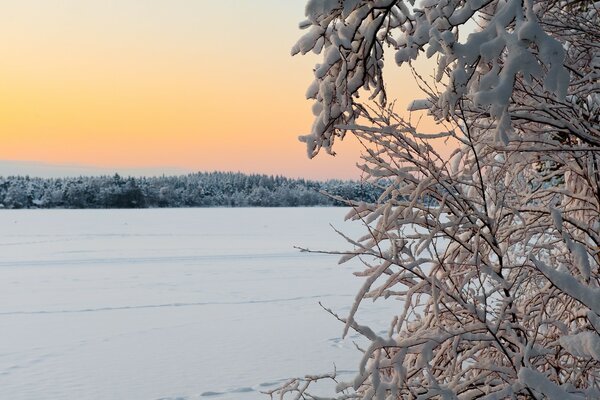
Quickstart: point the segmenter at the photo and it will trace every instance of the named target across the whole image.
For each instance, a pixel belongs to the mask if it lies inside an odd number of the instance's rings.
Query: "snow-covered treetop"
[[[424,0],[415,4],[414,0],[310,0],[306,7],[306,20],[299,25],[307,31],[292,49],[292,54],[314,52],[322,55],[322,62],[314,68],[314,80],[306,94],[307,98],[315,100],[313,111],[315,118],[310,134],[299,138],[308,144],[308,156],[313,157],[323,147],[330,153],[336,137],[344,137],[344,126],[352,125],[363,109],[357,99],[361,88],[370,94],[369,99],[384,104],[387,99],[382,73],[385,49],[394,51],[396,64],[401,65],[409,63],[423,53],[427,57],[438,56],[437,80],[447,79],[445,89],[435,101],[438,118],[447,118],[455,113],[459,102],[465,99],[497,121],[498,136],[505,145],[508,141],[511,121],[515,116],[508,106],[518,76],[533,86],[540,95],[548,96],[558,102],[564,102],[568,93],[570,75],[565,63],[567,46],[563,46],[540,21],[540,15],[570,14],[567,3],[526,0]],[[557,124],[594,145],[600,145],[600,135],[597,122],[592,130],[579,128],[576,123],[567,118]],[[469,29],[464,25],[469,21],[475,21],[480,27],[464,38],[458,31]],[[596,63],[595,72],[580,78],[598,82],[597,57],[586,64]],[[600,103],[596,89],[590,100],[597,111]],[[540,116],[544,123],[553,116]],[[591,6],[589,12],[597,16],[595,8]]]

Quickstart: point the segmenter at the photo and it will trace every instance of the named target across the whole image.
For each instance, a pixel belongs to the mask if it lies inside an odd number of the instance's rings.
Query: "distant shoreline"
[[[0,177],[0,209],[121,209],[144,208],[199,208],[280,207],[347,206],[346,200],[374,202],[382,192],[381,187],[372,183],[349,180],[333,180],[321,181],[289,178],[281,176],[224,172],[200,172],[183,175],[152,177],[122,177],[117,174],[110,176],[88,176],[57,178],[43,178],[24,176]]]

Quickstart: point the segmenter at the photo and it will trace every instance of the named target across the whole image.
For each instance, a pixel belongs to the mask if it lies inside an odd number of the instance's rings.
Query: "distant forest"
[[[122,177],[117,174],[112,176],[61,178],[36,178],[25,176],[0,177],[0,208],[16,209],[25,208],[138,208],[161,207],[284,207],[307,206],[343,206],[343,202],[333,197],[361,201],[374,202],[381,193],[381,189],[370,183],[338,180],[316,181],[301,179],[292,179],[280,176],[254,175],[225,172],[212,172],[210,173],[197,173],[179,176],[145,177]]]

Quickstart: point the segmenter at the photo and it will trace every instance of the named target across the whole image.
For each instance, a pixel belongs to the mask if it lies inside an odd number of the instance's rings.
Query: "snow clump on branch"
[[[351,247],[341,261],[357,260],[365,266],[358,275],[365,279],[348,316],[336,316],[345,323],[345,331],[354,330],[369,339],[355,380],[337,385],[339,399],[600,399],[600,55],[600,1],[482,0],[401,1],[395,0],[309,0],[306,10],[305,33],[291,53],[317,52],[323,56],[306,97],[315,100],[312,132],[302,137],[312,158],[322,149],[332,153],[335,140],[350,132],[366,144],[361,168],[373,183],[381,185],[382,194],[375,203],[351,202],[348,218],[363,221],[367,233],[359,239],[347,238]],[[421,55],[437,57],[438,69],[432,83],[414,72],[428,98],[411,103],[409,110],[427,109],[445,131],[434,137],[458,144],[449,157],[435,150],[430,136],[420,133],[388,104],[383,75],[384,51],[393,51],[396,64],[408,66]],[[356,312],[364,300],[397,301],[398,310],[384,336],[356,321]],[[270,394],[308,399],[311,385],[319,376],[308,379],[295,379]],[[465,37],[462,32],[469,20],[479,27]],[[321,378],[336,379],[333,373]]]

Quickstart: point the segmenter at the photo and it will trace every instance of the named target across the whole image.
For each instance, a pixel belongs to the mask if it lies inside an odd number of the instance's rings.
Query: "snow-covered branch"
[[[323,64],[317,66],[309,97],[316,100],[314,130],[305,137],[311,157],[322,147],[330,151],[335,139],[350,131],[364,146],[362,169],[369,180],[388,183],[375,203],[354,203],[347,217],[364,222],[365,236],[350,239],[342,261],[358,259],[364,263],[364,284],[344,321],[346,329],[361,326],[355,314],[364,300],[398,302],[386,337],[366,334],[371,343],[364,354],[355,380],[339,386],[362,399],[487,399],[600,398],[600,151],[600,108],[599,3],[586,0],[576,2],[521,0],[454,0],[411,2],[389,0],[308,1],[306,26],[311,28],[293,52],[323,52]],[[427,109],[444,126],[439,135],[422,134],[386,102],[382,73],[385,48],[394,50],[396,63],[403,65],[423,54],[438,57],[438,90],[419,76],[427,99],[411,103],[409,110]],[[443,157],[432,143],[442,139],[457,149],[448,157]],[[462,33],[468,20],[480,27],[466,37]],[[379,97],[363,103],[358,96],[361,89]]]

